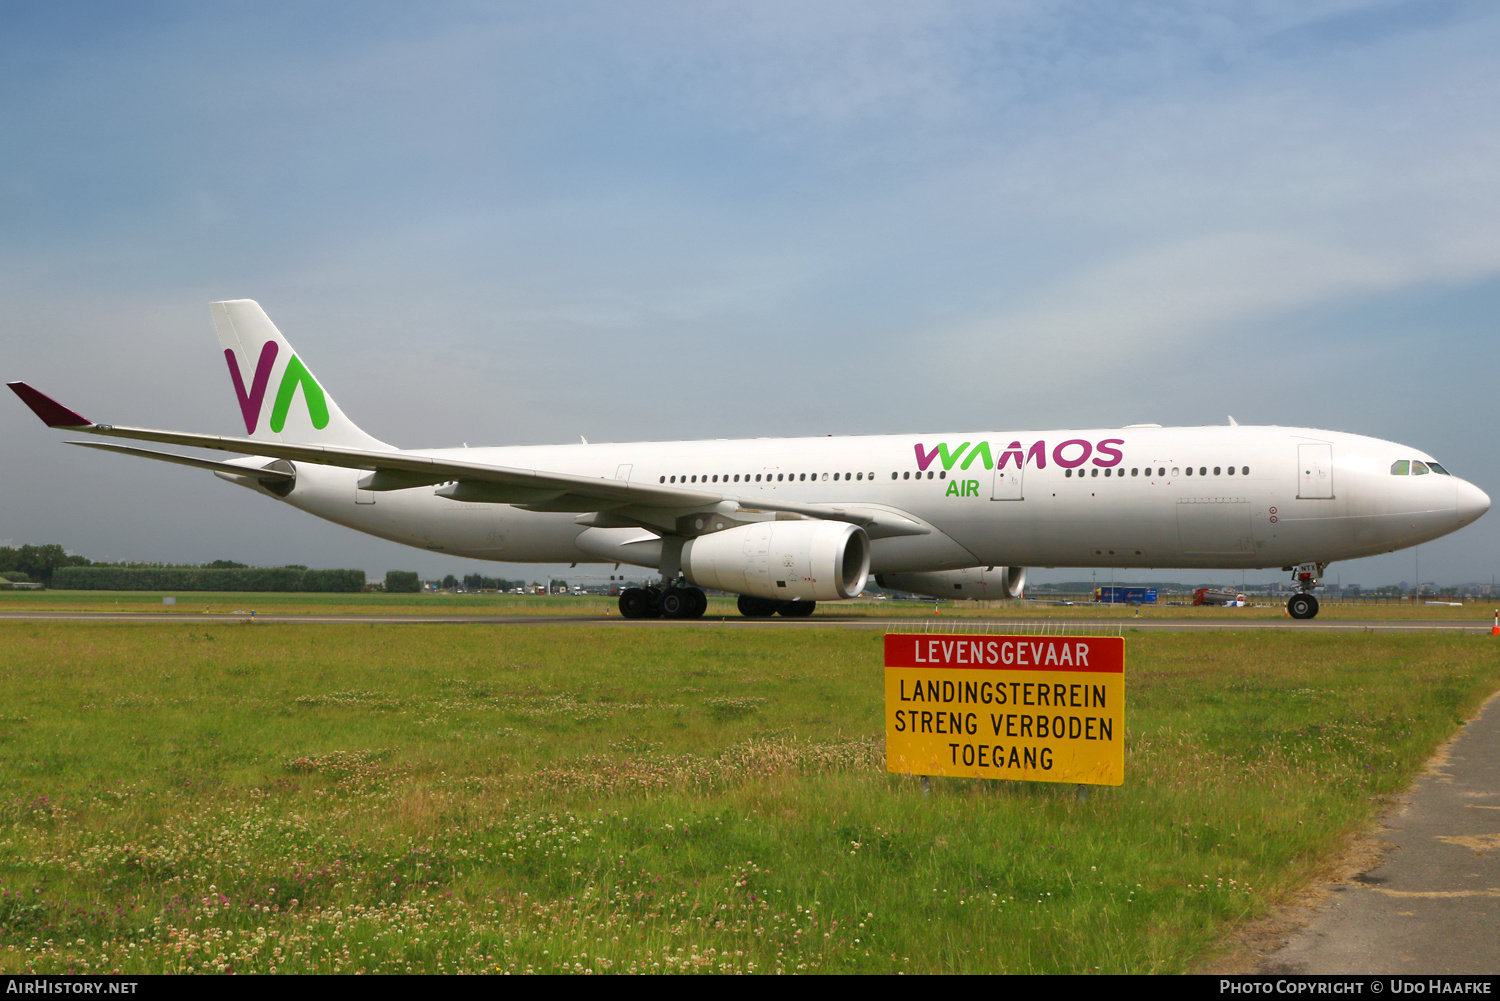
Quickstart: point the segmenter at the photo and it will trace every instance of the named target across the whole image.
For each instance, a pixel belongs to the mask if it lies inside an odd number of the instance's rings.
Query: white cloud
[[[122,419],[180,425],[233,417],[202,304],[215,296],[259,298],[355,417],[391,440],[416,444],[473,436],[508,441],[889,430],[996,417],[990,396],[955,394],[953,378],[987,386],[1022,364],[1080,379],[1065,407],[1115,413],[1157,403],[1118,373],[1203,362],[1193,348],[1235,337],[1273,338],[1283,317],[1500,275],[1500,79],[1493,71],[1500,19],[1490,5],[1369,2],[1182,3],[794,3],[598,6],[568,13],[512,8],[373,15],[352,32],[333,15],[249,14],[226,26],[214,10],[13,68],[0,173],[5,357],[26,373],[67,373]],[[18,454],[35,469],[110,469],[98,456],[87,466],[37,433]],[[1354,330],[1333,327],[1317,364],[1367,348]],[[1392,405],[1345,394],[1342,417],[1355,424]],[[1271,413],[1303,402],[1268,378],[1258,402]],[[1004,383],[1006,403],[1040,401],[1049,386]],[[40,523],[55,512],[12,491],[1,499]],[[162,504],[143,501],[120,522],[160,517]],[[1410,399],[1442,399],[1446,386],[1417,383]],[[78,477],[78,497],[110,490]]]
[[[1387,261],[1282,235],[1232,234],[1179,241],[1118,259],[1049,290],[1024,307],[950,334],[947,350],[950,372],[973,372],[978,380],[998,368],[1047,369],[1055,376],[1119,373],[1121,360],[1176,347],[1191,337],[1228,331],[1244,323],[1335,296],[1390,287],[1402,274]]]

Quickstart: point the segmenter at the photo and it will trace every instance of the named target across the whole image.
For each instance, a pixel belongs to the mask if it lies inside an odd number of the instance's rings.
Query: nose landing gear
[[[1294,584],[1300,589],[1300,593],[1294,595],[1287,601],[1287,611],[1292,618],[1304,620],[1313,618],[1318,614],[1319,604],[1315,596],[1311,593],[1316,587],[1328,564],[1311,562],[1299,565],[1292,569]]]
[[[1289,615],[1296,619],[1311,619],[1317,615],[1319,608],[1318,600],[1312,595],[1308,594],[1297,594],[1288,600],[1287,607]]]

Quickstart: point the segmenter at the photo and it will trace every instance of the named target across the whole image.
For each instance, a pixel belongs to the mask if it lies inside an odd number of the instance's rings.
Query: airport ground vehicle
[[[1198,606],[1238,606],[1243,605],[1245,600],[1244,595],[1228,588],[1219,588],[1205,587],[1194,590],[1193,605]]]
[[[1405,548],[1458,530],[1488,511],[1490,497],[1413,447],[1367,437],[1308,428],[1239,426],[1167,428],[1152,425],[1057,431],[981,430],[903,435],[617,443],[446,449],[401,449],[371,437],[349,420],[255,301],[233,299],[211,307],[244,425],[245,436],[217,436],[95,423],[20,381],[9,385],[48,426],[98,436],[238,453],[227,462],[96,440],[76,444],[211,470],[221,477],[341,525],[423,549],[504,562],[633,564],[659,571],[663,587],[624,589],[619,606],[626,616],[694,617],[707,608],[701,586],[739,594],[744,614],[809,614],[815,602],[857,597],[872,571],[884,587],[939,597],[1020,597],[1027,566],[1153,568],[1285,568],[1299,589],[1287,607],[1299,619],[1318,613],[1313,591],[1329,562]]]
[[[1098,602],[1120,604],[1153,604],[1157,602],[1158,593],[1156,588],[1136,587],[1120,585],[1106,585],[1095,589],[1094,600]]]

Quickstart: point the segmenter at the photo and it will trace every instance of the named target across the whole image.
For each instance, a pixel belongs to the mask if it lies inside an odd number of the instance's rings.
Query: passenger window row
[[[1207,467],[1198,467],[1197,475],[1204,476],[1210,475]],[[1194,468],[1189,466],[1184,469],[1185,475],[1190,476],[1194,476]],[[1249,466],[1241,467],[1240,471],[1241,475],[1249,475]],[[1219,466],[1214,466],[1211,474],[1216,476],[1221,475]],[[1229,466],[1227,469],[1227,475],[1235,475],[1236,471],[1235,467]]]
[[[1212,475],[1249,475],[1250,471],[1248,466],[1236,468],[1232,466],[1226,467],[1214,466],[1212,470]],[[1180,475],[1192,476],[1196,473],[1194,467],[1172,467],[1171,474],[1174,478]],[[1165,478],[1168,473],[1167,467],[1157,467],[1154,474],[1159,478]],[[1202,476],[1210,475],[1209,466],[1197,467],[1196,474]],[[1140,467],[1134,467],[1129,470],[1132,477],[1140,475],[1142,471]],[[1123,477],[1126,471],[1122,468],[1113,470],[1115,476]],[[1153,475],[1152,467],[1144,467],[1144,475],[1149,476]],[[1101,474],[1097,467],[1089,471],[1094,478]],[[1102,472],[1106,478],[1110,477],[1112,470],[1106,467]],[[1067,469],[1064,477],[1074,476],[1074,469]],[[1077,469],[1077,475],[1080,479],[1084,476],[1084,469]]]
[[[707,475],[709,474],[660,476],[659,483],[738,483],[742,481],[746,483],[758,482],[776,482],[791,481],[804,482],[809,480],[818,481],[841,481],[873,479],[875,475],[872,471],[868,473],[826,473],[776,474],[755,474],[744,474],[725,474]]]
[[[1445,475],[1452,475],[1437,462],[1416,460],[1397,460],[1391,467],[1391,475],[1424,475],[1430,472]]]
[[[781,474],[708,474],[659,476],[659,483],[666,484],[793,482],[820,481],[827,482],[875,480],[875,473],[824,473]],[[1211,475],[1249,475],[1249,467],[1214,466]],[[1419,475],[1427,472],[1430,465],[1432,471],[1446,474],[1446,470],[1434,463],[1426,464],[1413,460],[1411,464],[1413,472]],[[1406,475],[1408,471],[1408,460],[1400,460],[1391,467],[1392,475]],[[1123,478],[1126,474],[1125,468],[1102,468],[1102,475],[1107,478],[1114,476]],[[1194,467],[1172,467],[1171,474],[1174,478],[1181,475],[1194,476]],[[902,472],[892,471],[891,480],[909,480],[913,478],[912,470]],[[946,479],[946,471],[926,470],[925,479]],[[1064,472],[1065,477],[1085,477],[1085,470],[1068,468]],[[1165,478],[1168,474],[1167,467],[1157,467],[1154,472],[1156,477]],[[1209,466],[1195,469],[1198,476],[1210,476]],[[1131,467],[1129,476],[1138,477],[1143,473],[1142,467]],[[1101,476],[1101,468],[1088,469],[1088,474],[1095,478]],[[1144,467],[1144,476],[1153,476],[1153,467]],[[923,471],[919,470],[915,473],[916,480],[924,479]]]

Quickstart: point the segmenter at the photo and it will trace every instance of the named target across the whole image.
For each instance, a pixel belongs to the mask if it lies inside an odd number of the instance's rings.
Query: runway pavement
[[[1091,629],[1113,632],[1136,630],[1169,632],[1271,630],[1362,632],[1453,632],[1483,634],[1491,630],[1491,620],[1433,619],[1315,619],[1307,622],[1288,619],[1108,618],[1054,618],[906,617],[890,619],[861,616],[816,615],[809,617],[752,619],[737,615],[709,616],[694,620],[628,620],[616,615],[573,615],[363,614],[276,614],[164,612],[5,611],[0,611],[0,621],[54,621],[152,623],[368,624],[372,623],[519,626],[523,625],[602,626],[625,628],[694,628],[723,626],[739,628],[846,628],[888,631],[920,631],[1004,633],[1008,628],[1028,633],[1049,629],[1077,633]]]

